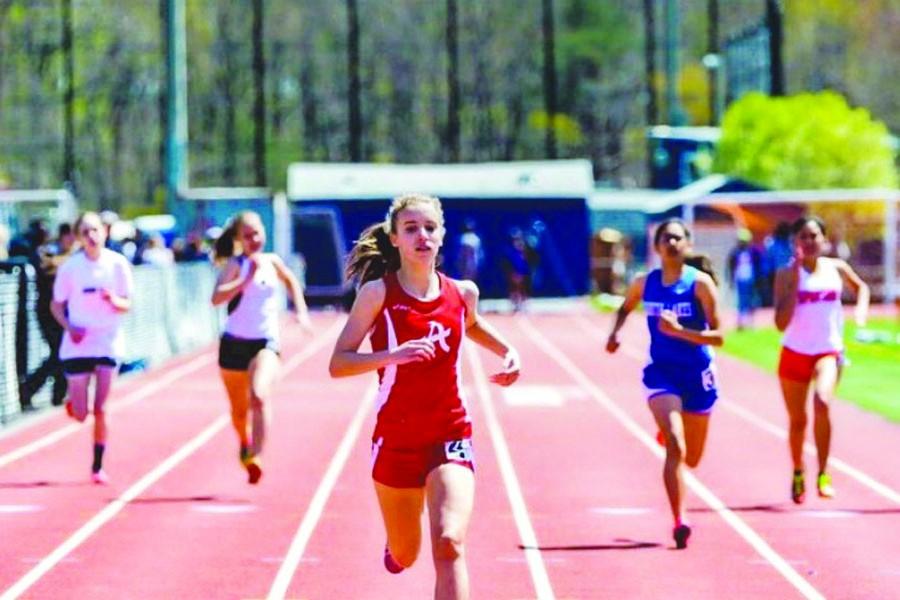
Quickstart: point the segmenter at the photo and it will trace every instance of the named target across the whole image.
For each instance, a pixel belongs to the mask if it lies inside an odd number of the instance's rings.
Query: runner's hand
[[[295,314],[295,318],[296,322],[300,325],[301,330],[306,334],[311,334],[315,331],[311,322],[308,311],[303,311]]]
[[[490,382],[503,386],[508,386],[515,382],[519,377],[520,373],[521,362],[517,352],[510,350],[505,356],[503,362],[503,370],[490,376]]]
[[[75,344],[80,343],[84,338],[87,332],[86,328],[72,325],[71,324],[67,330],[70,336],[70,337]]]
[[[429,361],[435,358],[435,348],[433,343],[429,339],[422,338],[405,342],[391,352],[392,363],[399,365],[416,362],[424,362]]]
[[[606,351],[609,353],[615,353],[620,346],[620,342],[619,342],[616,334],[610,334],[606,343]]]
[[[670,336],[676,334],[684,328],[678,321],[677,315],[672,310],[665,310],[660,314],[659,327],[660,332]]]

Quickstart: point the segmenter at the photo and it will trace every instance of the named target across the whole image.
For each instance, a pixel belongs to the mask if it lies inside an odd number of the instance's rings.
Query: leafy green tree
[[[886,126],[873,118],[867,109],[850,107],[842,96],[831,91],[779,98],[774,98],[758,93],[748,94],[730,106],[724,117],[722,135],[716,154],[715,170],[773,189],[805,189],[882,187],[897,188],[898,176]]]

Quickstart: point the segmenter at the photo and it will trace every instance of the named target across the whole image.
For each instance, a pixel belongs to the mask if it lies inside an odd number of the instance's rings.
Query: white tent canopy
[[[464,164],[423,164],[411,165],[356,163],[297,163],[290,165],[288,172],[287,193],[289,200],[385,199],[407,192],[422,192],[445,198],[588,198],[593,191],[593,175],[590,162],[586,160],[559,160],[555,161],[531,161]]]

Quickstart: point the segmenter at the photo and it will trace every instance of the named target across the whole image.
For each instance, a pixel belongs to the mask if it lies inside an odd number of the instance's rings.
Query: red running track
[[[674,551],[669,534],[670,519],[661,480],[661,454],[639,384],[646,337],[639,322],[629,324],[621,353],[609,357],[602,350],[608,319],[585,310],[569,314],[491,318],[520,350],[525,368],[520,382],[506,391],[485,382],[498,360],[479,350],[468,352],[464,367],[465,387],[476,427],[477,495],[468,548],[473,598],[883,598],[895,596],[900,583],[900,468],[900,428],[840,402],[834,407],[837,499],[794,506],[788,497],[789,466],[783,432],[785,420],[775,377],[725,357],[718,360],[724,396],[714,414],[706,455],[689,492],[688,505],[696,532],[687,551]],[[113,483],[105,488],[87,484],[91,441],[87,428],[73,426],[60,412],[0,435],[0,598],[302,598],[373,599],[430,597],[433,583],[429,548],[424,546],[418,563],[400,575],[389,575],[380,564],[384,536],[369,475],[369,439],[374,375],[333,381],[327,377],[327,361],[342,318],[324,314],[315,316],[316,338],[286,335],[284,375],[272,401],[274,412],[260,486],[249,487],[240,468],[212,348],[120,382],[110,403],[112,420],[108,467]]]

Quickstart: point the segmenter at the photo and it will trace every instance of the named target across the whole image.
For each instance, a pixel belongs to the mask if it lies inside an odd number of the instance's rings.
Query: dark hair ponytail
[[[379,279],[389,272],[397,271],[400,267],[400,260],[399,251],[392,245],[384,222],[380,222],[367,227],[356,241],[347,259],[345,273],[348,280],[358,280],[358,286],[369,281]]]
[[[719,282],[711,260],[709,256],[705,254],[700,253],[698,254],[691,254],[685,257],[684,262],[687,265],[697,269],[709,275],[712,279],[714,283],[718,286]]]

